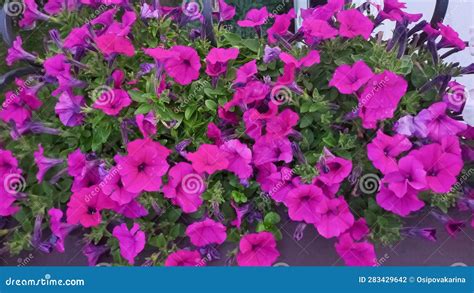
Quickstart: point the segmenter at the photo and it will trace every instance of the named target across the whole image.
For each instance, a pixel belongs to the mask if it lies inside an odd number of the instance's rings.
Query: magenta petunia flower
[[[448,25],[445,25],[441,23],[438,23],[439,31],[442,37],[442,38],[439,45],[438,46],[442,48],[443,47],[455,47],[461,50],[465,50],[466,46],[465,42],[461,39],[460,38],[458,33],[452,28]]]
[[[182,250],[178,250],[178,251],[171,253],[167,258],[165,262],[165,266],[203,266],[207,263],[204,261],[202,261],[201,256],[197,251]]]
[[[14,121],[18,127],[22,126],[31,119],[33,111],[38,110],[42,105],[42,101],[37,97],[35,93],[27,89],[23,89],[17,93],[9,91],[5,94],[5,99],[0,108],[0,119],[7,123]],[[16,80],[17,85],[22,81]]]
[[[443,102],[439,102],[433,104],[428,108],[421,111],[417,116],[425,114],[428,118],[424,121],[428,132],[428,137],[435,141],[440,141],[442,137],[455,135],[467,129],[467,125],[460,121],[450,118],[446,113],[447,104]]]
[[[369,39],[372,32],[374,28],[372,21],[366,16],[356,9],[350,9],[348,10],[343,10],[337,14],[337,19],[340,24],[339,31],[339,35],[344,37],[351,38],[362,36],[365,40]]]
[[[271,62],[279,59],[279,55],[281,54],[281,49],[278,47],[277,46],[273,47],[266,45],[264,49],[264,54],[263,59],[264,63],[269,63]]]
[[[21,173],[18,168],[18,163],[17,159],[13,156],[13,153],[9,150],[5,150],[0,148],[0,177],[2,177],[5,175],[13,173]]]
[[[352,238],[348,233],[341,235],[338,241],[335,245],[336,250],[338,254],[344,261],[346,265],[351,266],[375,266],[377,262],[374,246],[370,243],[365,241],[363,242],[355,242]]]
[[[124,80],[124,73],[121,69],[117,69],[112,73],[112,77],[114,84],[113,89],[108,89],[102,92],[99,91],[100,96],[96,97],[94,102],[93,107],[101,110],[108,115],[115,116],[119,114],[121,110],[129,106],[132,102],[131,98],[126,90],[122,89],[122,85]]]
[[[260,185],[261,189],[269,195],[273,199],[277,202],[283,202],[285,199],[289,191],[296,187],[292,184],[293,172],[290,168],[284,167],[277,168],[273,163],[267,163],[262,165],[258,166],[258,172],[256,180]]]
[[[371,160],[374,166],[378,169],[384,174],[387,174],[398,170],[396,158],[399,155],[403,152],[410,150],[412,146],[412,144],[405,136],[397,134],[393,136],[385,135],[381,130],[377,130],[377,135],[367,146],[367,153],[369,160]]]
[[[82,112],[82,108],[85,104],[84,96],[75,96],[71,91],[64,91],[59,97],[59,99],[55,107],[55,112],[59,117],[60,121],[66,126],[71,127],[77,126],[82,124],[84,120],[85,116]]]
[[[44,176],[48,171],[50,169],[64,162],[63,161],[62,159],[48,158],[44,156],[44,150],[40,143],[38,146],[38,150],[34,152],[34,161],[38,168],[38,171],[36,175],[37,180],[41,183],[43,180]]]
[[[137,193],[144,191],[156,191],[160,190],[162,182],[162,176],[165,175],[169,167],[169,165],[166,160],[171,151],[157,142],[155,142],[150,139],[137,139],[127,144],[127,156],[121,157],[116,157],[117,166],[124,186],[128,192]]]
[[[293,152],[291,146],[291,142],[287,138],[279,137],[269,134],[267,134],[257,139],[253,147],[253,163],[258,166],[259,165],[281,161],[286,163],[290,163],[293,159]]]
[[[192,244],[198,247],[203,247],[210,244],[221,244],[225,241],[227,237],[226,232],[226,227],[222,223],[214,221],[211,219],[206,219],[199,222],[195,222],[188,226],[186,230],[186,234],[190,239]]]
[[[227,49],[221,48],[212,48],[209,52],[206,58],[206,62],[207,66],[206,68],[206,72],[209,76],[216,77],[226,73],[227,71],[227,63],[231,60],[235,60],[239,53],[239,48],[231,48]]]
[[[68,49],[72,49],[76,47],[85,47],[89,44],[88,43],[92,38],[92,37],[89,30],[87,25],[83,25],[83,26],[77,28],[73,28],[64,40],[63,45],[63,47]]]
[[[298,60],[290,54],[285,52],[279,54],[280,59],[286,64],[290,64],[294,65],[297,69],[304,67],[311,67],[311,66],[320,62],[320,56],[319,51],[315,50],[311,50],[307,55]]]
[[[13,41],[13,45],[8,50],[7,56],[6,58],[6,62],[8,66],[12,66],[16,61],[23,60],[27,60],[34,61],[36,60],[36,56],[32,55],[34,54],[29,53],[22,48],[22,40],[21,36],[19,36]]]
[[[318,6],[314,8],[304,9],[302,9],[302,19],[311,18],[319,19],[327,21],[333,17],[337,12],[341,11],[344,7],[345,1],[343,0],[328,0],[326,4]]]
[[[218,0],[219,8],[219,20],[220,22],[230,20],[232,20],[235,15],[236,11],[235,7],[226,3],[224,0]]]
[[[275,20],[273,25],[267,30],[268,40],[269,44],[273,44],[277,42],[277,36],[285,37],[288,33],[288,30],[291,24],[291,22],[296,16],[294,9],[292,8],[289,12],[285,14],[275,15]]]
[[[239,266],[271,266],[277,259],[280,255],[276,247],[276,242],[274,237],[272,233],[268,232],[260,232],[258,233],[254,233],[248,234],[242,237],[239,244],[239,251],[237,255],[237,262]]]
[[[114,54],[122,54],[131,57],[135,55],[135,49],[131,41],[127,37],[121,36],[111,33],[106,33],[94,39],[95,42],[100,51],[104,56],[108,57]]]
[[[44,5],[44,9],[48,14],[52,15],[56,15],[65,10],[69,11],[73,11],[79,7],[79,0],[48,0],[48,2]]]
[[[406,8],[406,4],[398,1],[399,0],[384,0],[383,10],[379,12],[379,16],[382,20],[387,19],[394,21],[401,22],[405,21],[410,22],[417,22],[422,16],[422,14],[410,14],[401,10]]]
[[[200,58],[195,49],[191,47],[177,45],[170,48],[171,51],[177,53],[176,57],[168,59],[165,64],[165,69],[169,76],[170,76],[178,83],[182,85],[186,85],[190,84],[194,80],[198,79],[201,66]]]
[[[331,39],[337,36],[338,34],[338,30],[331,26],[327,21],[313,18],[309,18],[311,19],[306,19],[303,23],[303,28],[308,36],[321,40]]]
[[[177,52],[175,52],[171,49],[166,49],[159,47],[155,47],[157,48],[147,48],[143,49],[144,53],[152,57],[158,62],[163,63],[167,60],[171,58],[178,58],[179,56]]]
[[[96,266],[98,261],[100,257],[110,250],[110,248],[105,245],[94,245],[93,243],[89,242],[82,248],[82,252],[84,256],[86,256],[88,263],[89,266]]]
[[[459,139],[457,136],[446,136],[444,137],[443,137],[439,143],[440,143],[442,151],[446,153],[455,154],[453,155],[461,156],[462,152],[462,151]]]
[[[239,206],[232,201],[231,204],[231,205],[235,211],[236,217],[231,223],[231,224],[239,229],[241,228],[242,222],[245,216],[250,210],[250,206],[249,204],[245,204],[241,206]]]
[[[326,212],[322,214],[320,220],[313,224],[317,230],[320,235],[326,238],[339,237],[343,233],[347,231],[354,223],[354,218],[351,212],[347,203],[343,198],[339,197],[340,198],[328,199],[327,204],[328,208]]]
[[[148,211],[135,199],[126,204],[121,205],[117,205],[117,206],[113,208],[113,211],[126,217],[131,219],[135,219],[143,217],[147,215],[148,215]]]
[[[221,150],[227,153],[227,157],[229,164],[226,169],[232,172],[236,175],[241,179],[247,179],[252,176],[253,170],[251,165],[252,159],[252,153],[246,144],[241,143],[238,139],[234,139],[225,142],[224,144],[220,146]]]
[[[267,133],[276,137],[285,137],[294,131],[293,129],[297,124],[299,119],[299,115],[295,112],[290,109],[285,109],[280,113],[267,119],[266,128]]]
[[[39,20],[47,21],[51,17],[39,11],[36,3],[35,0],[24,0],[22,3],[24,11],[22,15],[23,18],[20,20],[19,24],[21,28],[26,29],[33,29],[36,25],[36,21]]]
[[[400,100],[405,94],[407,90],[408,84],[404,78],[389,71],[384,71],[383,73],[373,76],[368,82],[362,93],[359,97],[359,117],[362,119],[363,127],[368,129],[375,128],[377,121],[392,118]]]
[[[63,217],[63,213],[60,209],[52,208],[48,210],[48,214],[50,217],[50,227],[51,231],[55,238],[55,242],[54,244],[57,251],[61,253],[65,251],[64,244],[65,239],[70,232],[75,228],[75,225],[68,224],[61,221]]]
[[[105,195],[98,186],[93,186],[91,187],[83,188],[78,191],[73,193],[67,205],[68,207],[66,212],[68,224],[77,224],[79,223],[86,228],[98,226],[102,222],[101,211],[105,209],[110,209],[114,208],[116,204]]]
[[[444,151],[441,145],[434,143],[435,144],[426,145],[417,150],[412,151],[408,154],[414,156],[423,164],[424,169],[426,172],[426,182],[428,187],[435,192],[440,193],[446,193],[450,191],[453,185],[457,182],[456,178],[463,168],[463,162],[460,154],[455,155]]]
[[[83,176],[85,174],[86,170],[86,156],[82,153],[80,149],[76,149],[75,151],[69,154],[67,159],[68,169],[68,174],[73,177]]]
[[[357,91],[373,77],[373,73],[370,67],[369,68],[363,60],[359,60],[351,66],[346,64],[339,66],[336,70],[329,84],[329,85],[337,88],[340,93],[347,94],[351,94]]]
[[[256,75],[258,71],[256,63],[256,60],[253,60],[246,63],[237,69],[236,78],[234,82],[234,83],[239,84],[237,83],[242,83],[244,84],[251,80],[252,77]]]
[[[399,196],[394,192],[386,187],[382,187],[376,196],[376,200],[378,205],[384,209],[391,212],[403,217],[407,216],[412,212],[420,210],[425,205],[424,202],[417,197],[418,192],[415,190],[409,187],[405,193]]]
[[[119,226],[116,226],[113,230],[112,235],[119,240],[120,252],[121,256],[127,260],[130,265],[134,265],[135,261],[135,257],[144,249],[146,240],[145,236],[145,232],[140,230],[140,226],[135,222],[130,230],[127,228],[127,224],[124,223]]]
[[[284,201],[284,203],[288,208],[289,217],[294,221],[304,221],[309,224],[319,222],[321,219],[321,215],[328,211],[328,200],[323,194],[321,189],[313,185],[301,184],[289,192]]]
[[[226,169],[229,165],[228,154],[215,145],[203,144],[199,146],[196,152],[187,154],[187,159],[192,162],[192,167],[199,173],[203,173],[205,172],[210,175],[220,170]]]
[[[168,183],[163,188],[163,192],[166,198],[172,199],[173,204],[178,205],[186,213],[191,213],[197,211],[201,205],[203,201],[200,195],[205,191],[206,187],[202,173],[196,172],[189,163],[181,162],[171,168],[168,173]]]
[[[404,135],[409,137],[414,136],[421,138],[425,138],[428,134],[428,130],[426,124],[431,118],[431,114],[427,111],[423,113],[421,111],[418,115],[414,117],[410,115],[403,116],[396,122],[394,126],[394,130],[399,134]]]
[[[5,190],[4,184],[0,184],[0,216],[5,217],[11,216],[17,213],[20,209],[21,208],[14,204],[16,200],[16,199],[14,195],[12,195],[10,190]],[[0,177],[1,181],[1,182],[5,182],[5,175],[4,175]]]
[[[100,185],[99,185],[103,193],[108,196],[114,201],[121,205],[127,204],[140,195],[137,193],[127,191],[123,185],[119,171],[118,167],[113,167],[109,172],[102,181]]]
[[[148,138],[152,135],[156,134],[157,130],[156,128],[157,126],[157,121],[154,112],[150,112],[145,115],[141,114],[136,115],[135,118],[137,125],[144,138]]]
[[[329,152],[330,155],[322,160],[318,165],[320,175],[318,177],[321,181],[327,185],[331,186],[335,184],[341,183],[344,179],[348,177],[352,170],[352,162],[343,158],[337,157],[333,155]]]
[[[426,172],[424,169],[422,164],[418,161],[416,157],[411,155],[403,157],[399,160],[397,170],[387,174],[384,178],[384,182],[388,183],[388,188],[395,193],[397,197],[402,197],[408,192],[409,188],[416,190],[422,190],[427,187],[426,182]]]
[[[241,20],[237,21],[237,24],[242,27],[257,27],[262,25],[265,24],[269,16],[269,14],[267,9],[264,5],[264,7],[257,9],[255,8],[248,11],[246,15],[244,20]]]
[[[348,232],[353,239],[357,241],[361,240],[367,236],[370,232],[370,230],[365,219],[366,218],[359,218],[358,220],[354,222],[354,223],[347,232]]]

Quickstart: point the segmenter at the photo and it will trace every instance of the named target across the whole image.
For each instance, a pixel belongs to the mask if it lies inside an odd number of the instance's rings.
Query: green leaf
[[[275,225],[280,222],[280,217],[277,213],[273,212],[270,212],[266,214],[264,218],[264,223],[267,225]]]
[[[211,110],[214,111],[218,110],[217,109],[217,103],[212,100],[206,100],[205,103],[206,107]]]

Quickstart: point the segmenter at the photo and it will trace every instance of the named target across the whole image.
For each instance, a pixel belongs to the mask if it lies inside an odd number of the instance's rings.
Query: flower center
[[[87,213],[90,215],[92,215],[96,213],[98,211],[96,209],[92,207],[88,207],[88,209]]]
[[[145,168],[146,168],[146,164],[144,163],[140,164],[138,167],[138,171],[140,172],[144,172]]]

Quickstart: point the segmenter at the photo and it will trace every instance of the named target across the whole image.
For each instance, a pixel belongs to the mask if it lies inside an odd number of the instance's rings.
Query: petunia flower
[[[55,112],[59,117],[60,121],[66,126],[71,127],[77,126],[82,124],[84,120],[85,116],[82,112],[82,108],[85,104],[84,96],[76,96],[70,91],[64,91],[59,97],[59,99],[55,107]]]
[[[357,241],[361,240],[370,234],[370,230],[365,219],[366,218],[359,218],[359,219],[355,221],[353,225],[349,228],[348,232],[353,239]]]
[[[169,49],[177,55],[173,58],[169,58],[165,64],[165,69],[168,75],[174,79],[178,84],[183,85],[187,85],[198,78],[201,65],[200,59],[195,49],[191,47],[184,46],[178,45]]]
[[[77,47],[85,47],[88,45],[88,41],[93,39],[92,38],[91,34],[87,25],[83,25],[83,26],[75,28],[72,29],[69,33],[64,40],[63,45],[64,48],[69,49],[73,49]]]
[[[68,235],[76,226],[61,221],[63,217],[63,213],[60,209],[52,208],[48,210],[48,214],[50,217],[50,227],[51,231],[54,236],[54,244],[57,251],[61,253],[65,251],[64,244],[65,239]]]
[[[460,38],[458,33],[452,28],[448,25],[445,25],[441,23],[438,23],[439,31],[442,37],[441,41],[438,45],[439,48],[450,47],[454,47],[463,50],[467,47],[466,46],[465,42],[461,39]]]
[[[277,168],[272,162],[257,166],[258,170],[256,180],[260,185],[261,189],[268,194],[271,198],[277,202],[283,202],[290,191],[295,187],[292,182],[293,176],[293,172],[290,168],[284,167]]]
[[[378,18],[381,18],[382,20],[387,19],[394,21],[401,22],[405,21],[410,22],[416,22],[424,15],[420,14],[410,14],[401,10],[406,8],[406,4],[398,1],[399,0],[384,0],[383,10],[379,12]]]
[[[232,20],[235,15],[236,11],[236,8],[233,6],[228,4],[223,0],[218,0],[219,10],[219,21],[221,22],[225,21]]]
[[[436,193],[446,193],[450,191],[452,187],[457,181],[456,177],[459,175],[463,167],[463,162],[460,154],[454,154],[443,151],[443,148],[437,143],[427,145],[423,146],[419,149],[411,151],[409,155],[415,156],[422,164],[424,169],[426,172],[426,182],[428,187]]]
[[[127,156],[121,157],[116,157],[117,166],[120,166],[119,171],[124,187],[128,192],[137,193],[144,191],[156,191],[160,190],[162,182],[162,176],[167,172],[169,165],[166,160],[171,151],[157,142],[155,142],[150,139],[137,139],[127,144]]]
[[[442,137],[447,136],[455,135],[463,131],[467,128],[466,124],[457,120],[450,118],[446,113],[447,104],[443,102],[439,102],[433,104],[428,108],[421,111],[417,116],[425,114],[428,118],[424,121],[428,132],[428,137],[435,141],[439,141]]]
[[[253,60],[246,63],[237,69],[236,75],[236,79],[234,81],[235,84],[244,84],[250,81],[252,77],[256,75],[258,71],[256,63],[256,60]]]
[[[112,116],[117,116],[121,110],[129,106],[132,102],[131,98],[126,90],[122,89],[122,85],[124,80],[124,73],[121,69],[116,69],[112,74],[112,79],[114,83],[113,89],[109,89],[105,91],[101,92],[99,91],[100,96],[96,97],[93,106],[94,108],[102,110],[106,114]]]
[[[272,233],[268,232],[260,232],[258,233],[251,233],[246,235],[241,238],[239,245],[239,251],[237,255],[237,262],[239,266],[271,266],[276,260],[280,255],[276,247],[276,242],[274,237]]]
[[[239,229],[241,228],[242,222],[246,214],[247,215],[249,213],[250,209],[250,204],[246,204],[239,206],[234,202],[232,200],[231,205],[235,212],[236,216],[236,217],[231,223],[231,224]]]
[[[413,237],[418,237],[431,241],[435,242],[437,240],[436,235],[436,229],[434,228],[420,228],[412,227],[414,228],[409,227],[405,227],[400,230],[400,234],[404,236]]]
[[[351,94],[357,91],[373,77],[373,73],[370,67],[369,68],[363,60],[359,60],[351,66],[346,64],[340,65],[336,70],[329,84],[329,85],[337,88],[341,94]]]
[[[252,159],[252,153],[248,146],[242,143],[238,139],[234,139],[225,142],[224,144],[220,146],[221,150],[227,153],[227,157],[229,164],[226,169],[232,172],[236,175],[241,179],[247,179],[252,176],[253,170],[251,165]]]
[[[412,188],[408,187],[407,191],[401,195],[396,194],[395,192],[385,187],[382,187],[376,196],[376,201],[379,206],[386,210],[396,214],[400,216],[404,217],[408,216],[411,212],[417,211],[424,207],[425,203],[417,197],[418,192]]]
[[[312,8],[306,9],[302,9],[302,19],[311,18],[319,19],[327,21],[331,19],[337,12],[341,11],[344,7],[345,1],[343,0],[328,0],[326,4],[322,5]]]
[[[275,60],[278,60],[281,52],[281,50],[278,46],[272,47],[266,45],[264,49],[264,54],[263,59],[264,63],[269,63]]]
[[[367,146],[367,154],[369,159],[377,169],[379,169],[383,174],[387,174],[394,171],[398,170],[396,158],[399,155],[403,152],[411,149],[412,144],[405,136],[397,134],[393,136],[386,135],[379,129],[376,136]]]
[[[17,38],[13,41],[13,45],[8,50],[7,56],[6,58],[6,62],[8,66],[12,66],[16,61],[23,60],[36,61],[37,57],[30,53],[29,53],[22,48],[22,40],[21,36],[17,36]]]
[[[307,55],[298,60],[294,57],[288,53],[284,52],[280,54],[279,55],[280,59],[286,64],[290,64],[294,65],[296,69],[299,69],[303,67],[311,67],[311,66],[320,62],[320,56],[319,51],[315,50],[310,50]]]
[[[444,227],[447,232],[451,237],[455,237],[458,232],[463,230],[462,229],[465,227],[465,223],[466,222],[453,219],[447,215],[439,213],[440,212],[435,211],[431,211],[430,214],[437,220],[444,225]]]
[[[318,177],[322,182],[329,186],[340,183],[346,178],[348,177],[352,170],[352,162],[343,158],[334,156],[333,154],[329,152],[329,156],[326,156],[318,165],[320,175]]]
[[[16,213],[20,211],[20,207],[13,204],[17,201],[15,196],[11,194],[11,190],[5,190],[4,184],[0,184],[0,216],[5,217],[11,216],[16,214]],[[5,175],[4,175],[0,177],[2,183],[3,182],[4,183],[6,179]]]
[[[267,8],[265,6],[259,9],[254,8],[249,10],[246,14],[245,18],[246,19],[237,21],[237,24],[241,27],[257,27],[261,26],[266,23],[267,19],[268,19],[269,15]]]
[[[134,199],[139,196],[139,193],[128,192],[123,185],[119,171],[118,167],[113,167],[109,172],[102,181],[100,185],[99,185],[101,189],[104,194],[110,196],[110,200],[111,199],[116,202],[120,205],[128,204]]]
[[[44,176],[48,171],[50,169],[64,162],[63,161],[62,159],[48,158],[44,156],[44,150],[40,143],[38,146],[38,150],[34,152],[34,161],[38,168],[38,171],[36,175],[37,180],[41,183],[43,180]]]
[[[402,158],[398,161],[398,165],[397,170],[390,173],[386,174],[383,181],[388,184],[388,188],[395,193],[398,197],[402,197],[411,189],[418,190],[422,190],[427,187],[426,180],[426,173],[421,162],[419,162],[417,158],[411,155],[412,156],[406,156]]]
[[[156,128],[157,124],[157,121],[154,112],[151,111],[145,115],[141,114],[136,115],[135,118],[137,125],[144,138],[147,138],[152,135],[156,134],[157,130]]]
[[[192,244],[198,247],[203,247],[210,244],[222,244],[226,239],[226,227],[222,223],[214,221],[210,219],[206,219],[199,222],[195,222],[188,226],[186,230],[186,234],[190,239]]]
[[[146,240],[145,236],[145,232],[140,230],[140,226],[136,223],[134,223],[131,229],[128,229],[126,224],[124,223],[113,229],[112,235],[119,240],[120,253],[122,257],[128,261],[130,265],[134,265],[135,261],[135,257],[144,249]]]
[[[197,211],[201,205],[203,201],[200,195],[205,191],[206,187],[202,173],[198,172],[188,163],[180,162],[171,168],[168,173],[168,183],[163,188],[163,192],[166,198],[172,199],[173,204],[180,206],[185,213],[191,213]]]
[[[207,264],[201,260],[201,255],[196,251],[183,250],[179,250],[175,252],[174,252],[169,255],[165,261],[165,266],[201,266]]]
[[[206,72],[210,77],[216,77],[225,74],[227,71],[227,63],[231,60],[235,60],[239,53],[239,48],[231,48],[227,49],[221,48],[212,48],[209,52],[206,58],[206,65],[207,63]]]
[[[36,0],[26,0],[22,3],[24,10],[23,15],[22,13],[23,18],[20,20],[19,24],[21,28],[26,29],[32,29],[36,26],[36,22],[37,20],[41,20],[46,21],[50,19],[50,16],[43,13],[38,10],[38,7],[35,1]]]
[[[338,241],[335,245],[336,251],[340,257],[344,260],[345,264],[349,266],[376,266],[376,256],[375,252],[374,247],[371,243],[365,241],[363,242],[356,242],[352,239],[350,235],[346,233],[340,236]]]
[[[96,266],[98,261],[100,257],[110,250],[110,248],[105,245],[95,245],[91,243],[87,243],[82,249],[82,253],[86,256],[88,263],[89,266]]]
[[[441,100],[447,104],[447,108],[455,112],[462,112],[463,107],[464,105],[467,101],[468,95],[466,87],[459,83],[455,81],[451,81],[448,83],[448,87],[445,94],[443,95],[443,99]]]
[[[369,39],[372,32],[374,28],[372,21],[366,16],[356,9],[351,9],[340,11],[337,15],[337,19],[340,24],[339,31],[339,35],[344,37],[351,38],[362,36],[365,40]]]
[[[148,215],[148,212],[146,208],[135,199],[126,204],[114,206],[113,211],[126,217],[131,219],[135,219],[143,217]]]
[[[78,8],[79,6],[80,1],[78,0],[48,0],[46,4],[44,5],[44,9],[48,14],[52,15],[56,15],[65,10],[68,11],[72,11]]]
[[[279,137],[269,134],[267,134],[257,139],[252,149],[253,153],[253,163],[258,166],[259,165],[281,161],[286,163],[290,163],[293,159],[293,153],[290,142],[287,138]]]
[[[10,123],[12,120],[18,127],[22,126],[31,119],[33,111],[38,110],[42,106],[42,102],[37,96],[34,92],[27,90],[23,90],[17,93],[9,91],[5,94],[5,99],[0,108],[0,119],[6,123]]]
[[[187,159],[192,162],[192,167],[199,173],[203,173],[205,172],[210,175],[218,171],[226,169],[229,165],[228,154],[215,145],[203,144],[199,146],[196,152],[187,154]]]
[[[326,238],[339,237],[343,233],[347,231],[354,223],[354,218],[351,212],[347,203],[344,199],[339,197],[340,198],[328,199],[327,204],[328,208],[326,212],[322,214],[320,220],[313,224],[317,230],[320,235]]]
[[[104,194],[98,186],[94,186],[92,187],[83,188],[78,191],[73,193],[67,205],[68,207],[66,212],[68,224],[77,224],[79,223],[86,228],[98,226],[102,222],[101,211],[105,209],[112,209],[116,204]]]
[[[402,117],[396,122],[394,126],[394,130],[399,134],[404,135],[408,137],[415,136],[419,138],[424,138],[428,136],[427,122],[432,118],[428,111],[424,114],[420,112],[421,115],[418,115],[414,117],[411,115],[406,115]]]
[[[288,30],[291,24],[291,22],[296,16],[294,9],[292,8],[289,12],[285,14],[275,15],[275,20],[273,25],[267,30],[268,40],[269,44],[273,44],[277,42],[277,38],[278,36],[283,37],[287,35],[288,34]]]
[[[328,201],[322,192],[322,190],[314,185],[301,184],[290,191],[283,202],[288,208],[289,217],[294,221],[304,221],[309,224],[318,222],[321,220],[321,216],[328,211]]]
[[[18,168],[18,161],[10,150],[5,150],[0,148],[0,177],[2,177],[9,174],[16,173],[20,173],[20,171]]]
[[[327,21],[319,19],[311,18],[309,19],[304,20],[302,29],[303,28],[305,31],[307,36],[320,40],[332,39],[338,35],[338,30],[331,26]]]

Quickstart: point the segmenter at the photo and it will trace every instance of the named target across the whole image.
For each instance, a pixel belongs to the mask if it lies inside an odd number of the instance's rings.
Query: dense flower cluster
[[[13,90],[6,92],[0,115],[9,132],[1,132],[2,139],[10,142],[0,149],[0,175],[5,183],[0,186],[0,216],[20,222],[32,246],[45,252],[65,252],[65,240],[74,229],[80,229],[87,241],[83,251],[92,266],[104,255],[111,255],[117,264],[133,264],[146,257],[145,265],[202,266],[220,257],[219,246],[225,242],[235,242],[227,261],[242,266],[271,266],[280,256],[278,249],[280,214],[300,223],[298,233],[309,223],[325,238],[336,238],[335,250],[347,265],[377,265],[373,241],[389,242],[386,238],[421,234],[400,227],[400,219],[422,209],[426,203],[453,206],[433,198],[453,196],[461,209],[474,211],[472,190],[453,189],[466,162],[472,162],[472,128],[458,118],[465,102],[464,87],[451,79],[456,73],[472,74],[472,69],[442,63],[437,51],[445,48],[464,49],[465,45],[453,29],[440,23],[435,28],[420,19],[422,15],[406,13],[399,0],[386,0],[376,16],[366,14],[368,4],[357,8],[351,1],[337,0],[301,12],[303,23],[297,32],[290,31],[297,12],[270,14],[266,7],[251,9],[237,24],[244,29],[254,29],[258,38],[245,40],[219,26],[234,17],[236,8],[220,0],[214,29],[216,47],[205,39],[210,23],[193,5],[171,7],[126,1],[48,1],[41,9],[34,0],[25,0],[25,10],[19,25],[27,30],[42,22],[55,23],[68,18],[74,26],[51,28],[45,56],[24,50],[21,36],[8,51],[7,64],[26,61],[39,65],[42,71],[26,80],[17,79]],[[387,41],[375,40],[373,31],[384,21],[396,21],[396,33]],[[371,194],[363,188],[364,172],[380,177],[379,185]],[[435,212],[452,234],[463,225]],[[8,245],[16,253],[30,245],[14,237]],[[414,65],[435,68],[431,76],[420,76]],[[102,12],[84,24],[80,16],[105,7]],[[23,186],[7,184],[10,179],[21,178]],[[41,237],[43,229],[52,235],[48,238]],[[394,227],[382,226],[391,220]]]

